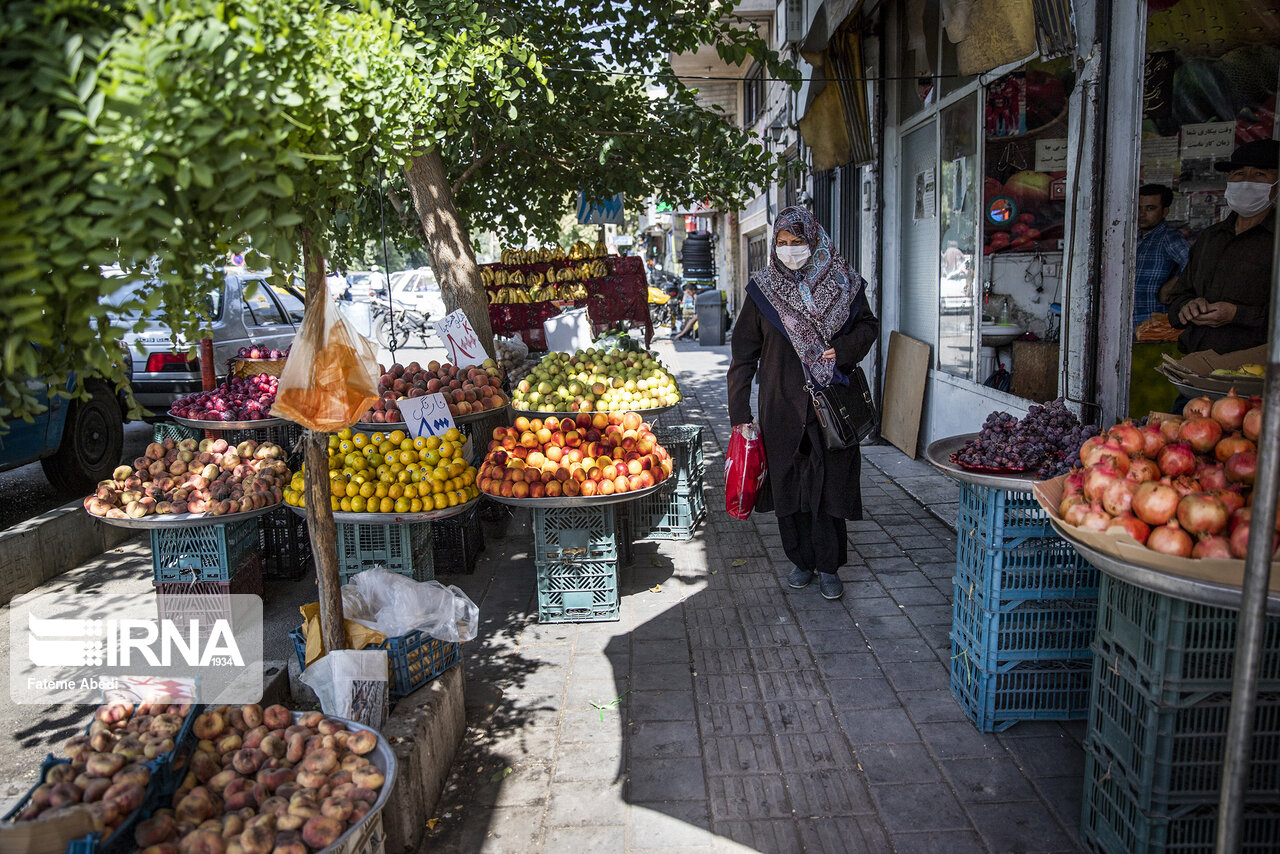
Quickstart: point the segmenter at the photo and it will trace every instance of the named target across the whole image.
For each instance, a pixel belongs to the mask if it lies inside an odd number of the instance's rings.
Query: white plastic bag
[[[399,637],[415,630],[422,631],[434,638],[448,642],[465,642],[475,638],[478,626],[478,607],[456,586],[446,587],[436,581],[418,582],[378,566],[357,574],[342,589],[345,617],[391,637]]]
[[[593,335],[592,324],[586,307],[563,310],[560,314],[543,321],[544,334],[548,350],[554,352],[566,352],[571,353],[591,347]]]
[[[339,650],[330,652],[310,665],[298,678],[318,695],[324,714],[353,720],[379,730],[387,718],[389,703],[389,659],[386,650]]]

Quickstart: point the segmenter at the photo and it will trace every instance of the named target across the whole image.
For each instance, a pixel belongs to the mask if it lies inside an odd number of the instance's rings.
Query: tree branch
[[[458,195],[468,179],[477,171],[489,163],[493,158],[499,149],[495,149],[473,160],[453,184],[452,189],[455,196]]]

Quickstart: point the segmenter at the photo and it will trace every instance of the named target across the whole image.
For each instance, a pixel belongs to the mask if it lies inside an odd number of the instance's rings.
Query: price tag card
[[[414,438],[436,436],[442,436],[451,428],[455,427],[454,419],[442,393],[436,393],[415,397],[400,399],[399,406],[410,433]]]
[[[1067,169],[1068,140],[1059,138],[1036,140],[1034,171],[1045,172],[1062,171]]]
[[[450,363],[459,367],[479,365],[490,356],[482,347],[474,330],[462,310],[458,308],[434,324],[438,335],[447,350]]]
[[[1181,147],[1180,154],[1182,160],[1205,159],[1221,159],[1230,157],[1234,147],[1235,121],[1228,122],[1213,122],[1183,125],[1181,131]]]

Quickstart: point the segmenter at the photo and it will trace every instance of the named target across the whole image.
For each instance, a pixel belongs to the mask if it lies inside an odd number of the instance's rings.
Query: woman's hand
[[[822,358],[828,360],[834,360],[836,357],[836,352],[834,348],[830,348],[822,353]]]

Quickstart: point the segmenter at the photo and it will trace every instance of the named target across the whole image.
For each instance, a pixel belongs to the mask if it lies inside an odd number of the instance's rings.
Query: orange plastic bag
[[[377,351],[372,343],[353,329],[327,295],[327,287],[320,296],[324,311],[307,311],[281,374],[275,402],[270,415],[282,417],[318,432],[334,432],[353,425],[378,397],[378,376]]]

